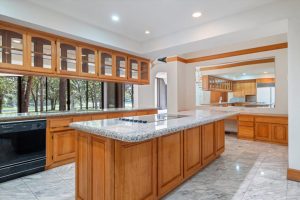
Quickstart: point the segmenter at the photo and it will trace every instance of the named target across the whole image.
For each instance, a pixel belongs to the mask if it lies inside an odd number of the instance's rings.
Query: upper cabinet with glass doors
[[[26,61],[24,54],[24,49],[26,48],[26,44],[25,40],[26,36],[24,32],[0,26],[0,61],[1,67],[9,69],[26,70],[27,66],[25,65]]]
[[[37,35],[29,35],[28,38],[28,46],[30,50],[29,59],[30,66],[33,71],[44,72],[54,72],[56,64],[55,49],[55,44],[54,40],[50,39],[51,38],[44,37]]]
[[[131,56],[128,60],[128,66],[129,64],[128,68],[129,72],[128,73],[128,80],[131,81],[137,82],[139,79],[140,70],[139,61],[137,58],[131,58]]]
[[[75,45],[71,43],[63,42],[57,42],[57,46],[58,66],[57,64],[58,70],[59,72],[65,74],[77,74],[78,72],[78,47]]]
[[[0,72],[7,73],[41,75],[47,75],[70,78],[71,77],[86,79],[92,79],[102,81],[123,82],[137,84],[149,84],[150,65],[148,60],[138,57],[128,55],[128,54],[96,46],[50,34],[3,22],[0,22]]]
[[[81,61],[80,68],[80,74],[86,76],[96,76],[97,74],[96,68],[97,54],[96,50],[95,50],[91,48],[87,48],[83,47],[81,48],[80,49],[80,57]]]
[[[120,54],[116,54],[115,56],[115,60],[116,74],[115,73],[116,79],[127,79],[127,57],[124,55]]]
[[[150,64],[149,62],[145,60],[141,60],[140,63],[140,82],[145,83],[149,83],[150,69]]]
[[[110,52],[100,51],[99,54],[100,59],[99,66],[99,76],[102,78],[113,78],[115,73],[115,66],[113,56],[114,55]]]

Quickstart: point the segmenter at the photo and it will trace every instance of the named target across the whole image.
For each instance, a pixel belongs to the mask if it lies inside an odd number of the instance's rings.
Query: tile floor
[[[251,141],[238,140],[233,136],[226,136],[226,151],[221,157],[170,194],[163,199],[166,200],[241,200],[300,200],[300,183],[288,181],[286,179],[287,159],[287,147],[283,146]],[[0,200],[75,200],[74,190],[75,186],[74,175],[74,164],[71,164],[4,183],[0,184]]]

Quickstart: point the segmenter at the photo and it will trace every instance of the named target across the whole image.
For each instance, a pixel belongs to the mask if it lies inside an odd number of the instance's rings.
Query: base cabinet
[[[56,132],[52,133],[53,135],[53,161],[56,162],[64,160],[71,159],[75,157],[76,143],[76,132],[73,130],[67,130],[69,131]]]
[[[256,130],[255,139],[258,140],[266,141],[270,141],[271,137],[271,124],[267,123],[256,123],[255,130]]]
[[[216,154],[218,155],[222,154],[225,150],[225,131],[224,120],[216,122],[215,123],[215,142]]]
[[[150,200],[155,199],[157,192],[156,184],[157,180],[157,139],[138,143],[125,143],[116,141],[115,144],[115,199],[118,200],[126,199],[137,200]]]
[[[69,124],[73,122],[93,120],[99,120],[111,118],[116,118],[126,116],[132,116],[136,115],[140,113],[143,114],[156,114],[158,110],[154,109],[155,110],[144,110],[132,112],[122,112],[98,114],[89,114],[77,116],[51,118],[47,119],[46,148],[46,168],[48,169],[69,163],[70,163],[75,161],[76,139],[76,131],[70,128]]]
[[[199,171],[207,164],[217,158],[216,153],[216,149],[223,149],[224,139],[219,137],[225,137],[224,132],[224,126],[222,121],[220,121],[163,136],[142,142],[130,143],[115,140],[78,131],[76,134],[76,200],[155,200],[160,199],[183,182]]]
[[[198,127],[194,128],[188,129],[184,131],[184,178],[187,178],[193,175],[197,172],[202,168],[202,140],[201,127]]]
[[[215,138],[214,127],[214,123],[209,123],[211,124],[203,125],[202,128],[202,163],[205,165],[211,162],[216,157],[215,144]]]
[[[158,138],[158,196],[160,197],[166,194],[179,185],[179,184],[183,179],[183,136],[181,131],[176,133]]]
[[[271,129],[271,137],[272,141],[283,144],[287,144],[288,142],[288,127],[287,125],[277,124],[272,124]]]

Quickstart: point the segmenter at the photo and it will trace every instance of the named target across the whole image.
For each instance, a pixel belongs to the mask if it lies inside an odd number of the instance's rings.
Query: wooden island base
[[[178,132],[157,138],[141,142],[132,143],[124,142],[78,131],[77,138],[76,177],[76,200],[145,200],[160,199],[172,190],[198,172],[215,159],[224,151],[225,140],[224,125],[224,120],[216,122]]]

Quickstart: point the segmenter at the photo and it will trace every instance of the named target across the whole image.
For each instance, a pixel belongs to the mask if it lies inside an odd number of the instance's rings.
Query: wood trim
[[[185,63],[190,63],[201,62],[206,61],[219,59],[224,58],[237,56],[250,54],[262,52],[275,50],[288,48],[288,44],[286,41],[285,43],[281,43],[270,45],[257,47],[253,48],[245,49],[229,52],[212,55],[206,56],[198,57],[187,59],[176,56],[167,58],[167,62],[171,62],[178,61]]]
[[[181,57],[175,56],[173,57],[169,57],[167,58],[167,62],[173,62],[177,61],[178,62],[187,63],[187,60]]]
[[[210,67],[204,67],[200,68],[200,71],[203,71],[216,70],[229,68],[238,67],[249,65],[261,64],[266,63],[270,63],[275,62],[275,58],[268,58],[266,59],[257,60],[245,61],[239,62],[226,64]]]
[[[287,173],[287,179],[289,180],[296,181],[300,182],[300,170],[299,170],[288,168]]]

